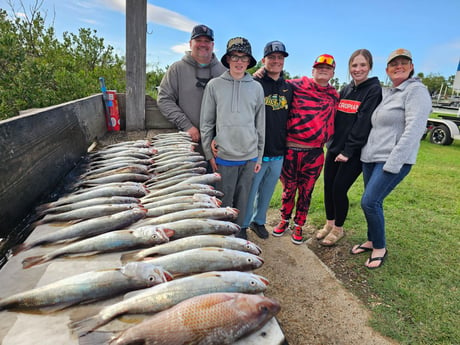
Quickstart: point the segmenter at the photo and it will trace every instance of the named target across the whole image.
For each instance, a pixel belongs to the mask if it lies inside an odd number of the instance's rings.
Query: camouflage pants
[[[316,182],[321,173],[324,161],[324,153],[322,148],[306,149],[288,148],[285,156],[282,170],[280,180],[283,186],[282,201],[282,205],[280,210],[282,219],[290,220],[294,207],[296,208],[294,220],[295,224],[302,226],[305,224],[308,212],[310,206],[312,193]],[[295,200],[297,193],[297,201]]]

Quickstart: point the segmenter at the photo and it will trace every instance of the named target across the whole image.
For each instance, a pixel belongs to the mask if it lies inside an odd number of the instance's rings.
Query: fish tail
[[[25,269],[29,268],[38,264],[45,263],[43,262],[49,261],[43,256],[33,256],[25,258],[22,262],[23,268],[24,269]]]
[[[50,211],[51,207],[42,207],[40,206],[35,209],[35,217],[36,219],[40,219],[47,215]]]
[[[72,322],[69,324],[69,328],[70,328],[72,332],[78,334],[79,337],[83,336],[91,332],[97,328],[108,322],[104,321],[99,315],[95,315],[88,318],[77,321]]]
[[[18,254],[23,251],[30,249],[32,246],[26,243],[22,243],[22,244],[16,246],[12,248],[12,255],[14,256]]]
[[[38,226],[46,223],[47,222],[43,219],[39,219],[41,220],[38,220],[32,223],[32,225],[34,228]]]
[[[122,264],[126,264],[127,262],[136,261],[140,261],[140,260],[137,256],[137,252],[132,252],[134,253],[126,253],[121,255],[120,259],[122,263]]]
[[[44,204],[38,205],[35,209],[36,212],[38,213],[42,213],[46,212],[49,208],[53,207],[53,204],[51,203],[46,203]]]
[[[96,332],[91,332],[79,337],[79,345],[107,345],[111,343],[111,342],[115,337],[116,333],[112,332],[106,332],[98,331]]]

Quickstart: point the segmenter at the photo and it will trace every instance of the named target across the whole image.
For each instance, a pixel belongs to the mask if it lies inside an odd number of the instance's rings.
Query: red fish
[[[217,344],[221,345],[232,344],[240,338],[259,329],[280,311],[280,306],[278,302],[265,296],[237,293],[212,293],[191,298],[179,303],[173,307],[146,319],[142,322],[119,333],[105,332],[94,332],[80,337],[80,345],[99,344],[124,345],[144,344],[149,345],[159,344],[166,345],[192,345]]]

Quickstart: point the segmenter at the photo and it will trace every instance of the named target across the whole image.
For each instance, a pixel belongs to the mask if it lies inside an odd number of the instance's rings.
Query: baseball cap
[[[246,38],[240,37],[237,37],[230,39],[227,44],[227,46],[226,53],[222,56],[221,61],[221,62],[225,67],[229,68],[229,64],[227,63],[226,56],[230,53],[234,51],[238,51],[244,53],[250,57],[250,62],[248,66],[248,69],[253,67],[258,63],[252,55],[252,51],[251,46],[249,42]]]
[[[212,40],[213,41],[214,41],[214,37],[213,30],[207,26],[202,24],[200,25],[196,25],[193,29],[191,35],[191,39],[194,39],[201,36],[206,36]]]
[[[285,46],[282,42],[278,41],[271,41],[266,44],[264,50],[264,57],[265,57],[270,54],[276,52],[278,52],[284,55],[284,57],[287,57],[289,55],[286,50]]]
[[[409,50],[403,48],[399,48],[392,52],[390,54],[387,60],[387,64],[391,62],[394,59],[401,56],[408,58],[411,60],[412,60],[412,56]]]
[[[335,60],[333,56],[328,54],[323,54],[319,56],[318,56],[314,62],[313,67],[313,68],[317,66],[317,65],[324,64],[331,66],[335,69],[336,65]]]

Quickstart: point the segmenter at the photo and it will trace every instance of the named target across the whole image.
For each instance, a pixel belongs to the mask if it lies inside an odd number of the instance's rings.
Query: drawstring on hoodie
[[[231,111],[234,112],[239,112],[239,103],[241,87],[241,81],[239,80],[233,80],[232,97],[232,104]]]

